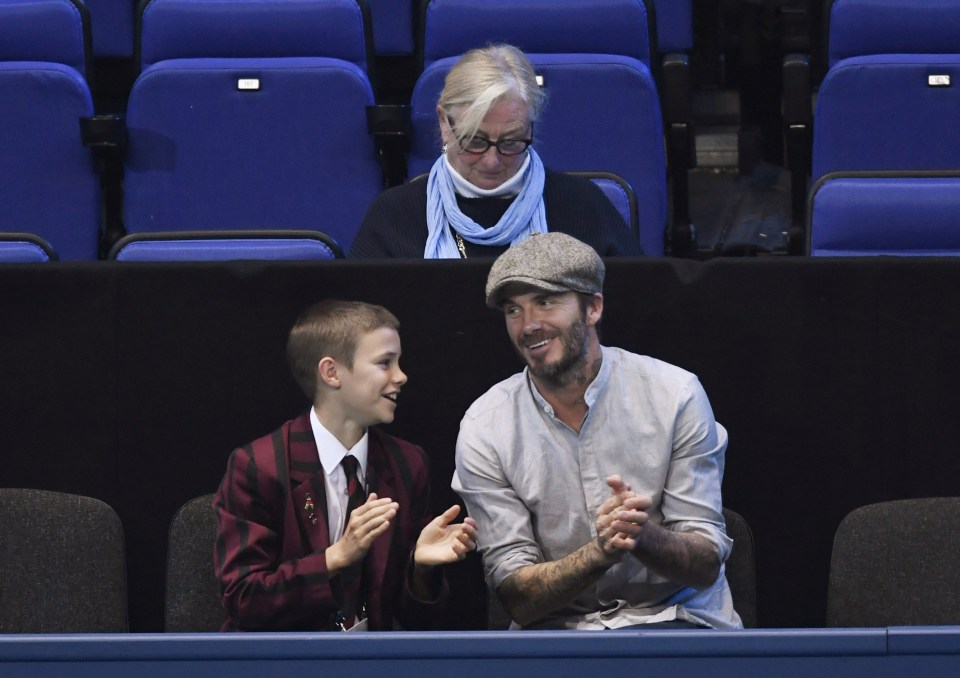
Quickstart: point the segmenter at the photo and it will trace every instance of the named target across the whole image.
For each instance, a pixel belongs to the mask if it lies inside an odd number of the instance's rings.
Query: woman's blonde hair
[[[447,115],[455,120],[456,129],[452,130],[458,140],[468,139],[474,136],[491,107],[508,98],[517,98],[527,105],[530,122],[538,121],[547,96],[539,85],[532,65],[522,51],[512,45],[502,44],[493,44],[466,52],[447,74],[444,87],[437,104]]]

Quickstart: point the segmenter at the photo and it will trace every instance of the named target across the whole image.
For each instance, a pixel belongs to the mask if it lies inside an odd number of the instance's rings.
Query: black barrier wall
[[[0,405],[3,445],[0,484],[88,494],[110,503],[122,517],[127,539],[131,630],[162,631],[164,566],[167,526],[180,504],[216,488],[231,449],[269,431],[308,407],[287,372],[284,351],[287,330],[302,308],[324,297],[354,298],[386,305],[400,317],[404,353],[400,363],[409,376],[391,432],[422,444],[431,458],[434,508],[449,506],[454,444],[461,414],[486,387],[519,369],[498,314],[483,305],[483,287],[489,262],[401,262],[377,265],[343,261],[318,264],[59,264],[0,267]],[[787,260],[718,260],[705,263],[652,259],[609,261],[602,341],[670,361],[698,374],[730,439],[724,488],[724,503],[743,515],[753,528],[757,548],[760,624],[775,627],[813,627],[823,623],[832,534],[845,514],[858,505],[889,499],[960,494],[956,387],[960,380],[960,261],[939,259]],[[450,628],[482,628],[485,616],[479,563],[473,558],[453,572],[456,609]]]

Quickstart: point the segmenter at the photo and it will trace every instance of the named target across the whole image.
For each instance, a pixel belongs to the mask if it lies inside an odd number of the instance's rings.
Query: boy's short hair
[[[324,357],[330,357],[352,369],[356,349],[362,335],[383,327],[399,330],[399,321],[390,311],[381,306],[358,301],[324,300],[305,310],[298,318],[290,331],[287,344],[287,360],[293,377],[311,402],[315,399],[317,388],[317,366]]]

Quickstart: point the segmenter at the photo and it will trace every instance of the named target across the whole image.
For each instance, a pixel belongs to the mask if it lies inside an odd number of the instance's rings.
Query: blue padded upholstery
[[[372,20],[374,47],[374,52],[379,55],[411,55],[414,51],[414,36],[413,19],[415,12],[414,0],[367,0]]]
[[[638,235],[638,207],[635,193],[630,185],[622,178],[612,173],[600,172],[595,173],[587,172],[576,172],[572,173],[583,176],[595,183],[616,208],[633,234]]]
[[[515,45],[527,53],[550,54],[564,53],[615,54],[632,57],[641,61],[649,67],[651,62],[650,17],[644,0],[522,0],[430,0],[424,12],[423,57],[424,67],[439,59],[459,55],[468,50],[492,42],[502,42]]]
[[[325,261],[343,258],[343,252],[336,243],[322,233],[298,231],[292,232],[280,231],[276,232],[240,233],[231,231],[226,233],[208,232],[164,233],[127,235],[116,243],[110,254],[110,258],[122,261],[150,262],[169,261],[283,260],[320,260]]]
[[[141,8],[139,56],[141,70],[162,60],[200,58],[311,57],[322,56],[350,62],[366,72],[372,48],[368,43],[368,24],[361,6],[354,0],[151,0]]]
[[[92,46],[94,56],[130,59],[133,54],[135,15],[136,2],[129,0],[83,0],[91,16]]]
[[[693,31],[693,23],[692,0],[654,0],[658,48],[661,53],[676,52],[689,52],[693,47],[694,38]]]
[[[960,34],[960,3],[942,0],[832,0],[828,16],[828,66],[832,67],[836,62],[850,57],[874,54],[946,54],[960,52],[958,41]]]
[[[93,104],[88,84],[84,76],[87,48],[85,15],[70,0],[31,0],[27,2],[0,2],[0,123],[0,180],[5,198],[0,213],[0,231],[30,233],[41,237],[53,247],[62,260],[97,259],[100,222],[100,184],[93,157],[81,139],[79,118],[93,115]]]
[[[853,57],[839,61],[827,72],[819,91],[815,116],[812,173],[815,184],[808,206],[808,252],[815,255],[890,254],[960,254],[960,223],[956,218],[958,203],[952,196],[960,184],[956,178],[931,176],[930,172],[960,170],[960,148],[956,143],[956,121],[960,115],[960,55],[918,54],[883,54]],[[930,79],[949,80],[950,86],[932,86]]]
[[[329,234],[344,250],[348,249],[368,205],[384,186],[376,144],[367,129],[366,108],[374,104],[373,88],[361,65],[350,60],[363,52],[345,48],[350,38],[322,25],[317,0],[290,0],[213,2],[193,0],[153,0],[143,11],[143,63],[163,57],[145,68],[132,88],[127,109],[128,143],[124,184],[124,220],[128,233],[209,229],[312,229]],[[310,51],[323,52],[328,36],[339,56],[289,56]],[[251,39],[231,41],[232,31],[251,26]],[[350,32],[362,46],[363,22],[353,22]],[[334,18],[348,14],[343,0],[334,0]],[[240,88],[240,82],[257,81],[258,88]],[[216,57],[201,57],[206,42]],[[167,35],[170,44],[155,44]],[[247,48],[254,56],[242,56]],[[341,22],[339,32],[349,29]]]
[[[955,142],[957,121],[960,117],[960,55],[919,55],[882,55],[855,57],[841,61],[829,70],[822,83],[816,103],[812,173],[814,180],[829,172],[859,170],[960,169],[960,149]],[[935,88],[928,85],[929,75],[948,75],[952,80],[953,86]]]
[[[899,255],[960,255],[960,176],[957,172],[942,176],[871,176],[867,173],[837,174],[828,175],[815,185],[810,197],[809,253],[814,256]]]
[[[57,258],[51,246],[40,238],[31,234],[21,233],[0,233],[0,263],[43,263]]]
[[[62,64],[71,67],[86,78],[90,51],[89,21],[86,10],[81,3],[68,0],[6,0],[0,4],[0,61],[46,62]]]
[[[667,208],[667,193],[663,133],[657,89],[647,66],[635,58],[597,54],[564,55],[531,53],[527,55],[544,82],[549,98],[543,114],[535,129],[535,146],[547,167],[560,171],[612,172],[624,178],[636,193],[640,239],[646,255],[663,255]],[[409,177],[429,171],[441,151],[435,109],[445,76],[458,57],[450,57],[431,64],[416,83],[412,99],[412,139],[408,167]]]

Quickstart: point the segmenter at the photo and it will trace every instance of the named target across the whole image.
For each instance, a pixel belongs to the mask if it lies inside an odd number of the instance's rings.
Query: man
[[[487,581],[517,625],[524,628],[621,628],[637,625],[732,628],[740,626],[722,568],[733,544],[725,533],[720,490],[727,438],[725,429],[715,422],[706,394],[694,375],[659,360],[599,345],[597,327],[603,311],[604,264],[594,250],[565,233],[534,235],[501,255],[492,265],[486,285],[486,303],[504,312],[507,333],[527,368],[490,389],[469,408],[461,423],[453,484],[477,524]]]
[[[397,319],[383,307],[362,303],[329,300],[313,306],[302,314],[290,332],[286,353],[294,376],[313,405],[310,411],[280,427],[277,431],[233,452],[214,503],[219,522],[214,558],[227,618],[223,630],[390,630],[396,620],[406,628],[430,628],[444,595],[444,580],[439,566],[458,561],[476,546],[473,520],[452,524],[460,509],[456,504],[431,521],[428,512],[428,475],[426,454],[418,447],[380,431],[375,425],[392,422],[405,375],[399,367],[401,351]]]

